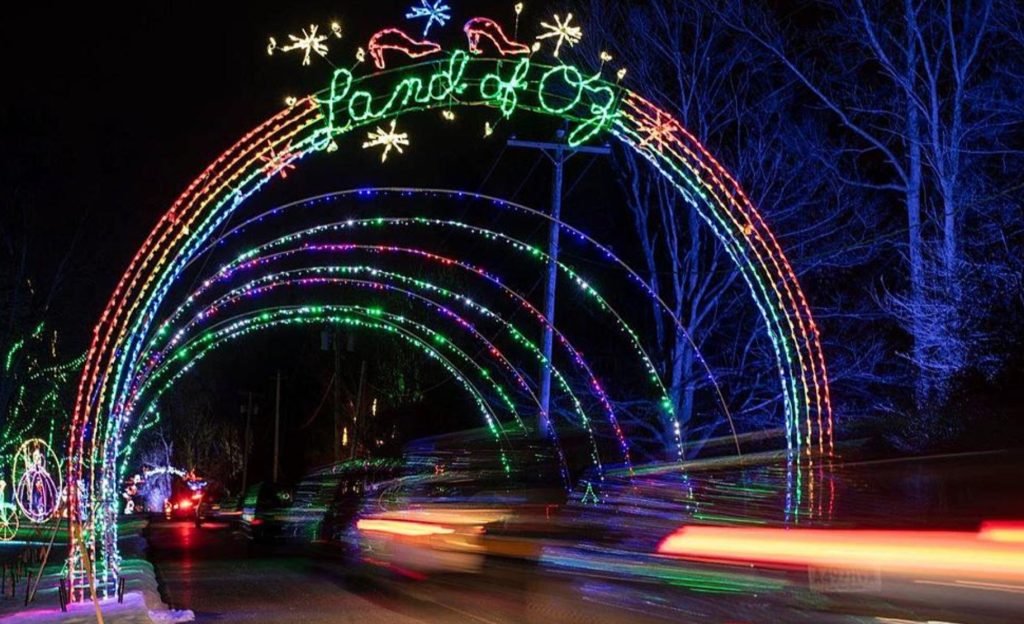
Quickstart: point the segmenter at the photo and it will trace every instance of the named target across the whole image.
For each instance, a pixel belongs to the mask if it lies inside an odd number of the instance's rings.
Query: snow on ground
[[[119,604],[116,599],[103,600],[99,604],[106,624],[169,624],[194,621],[194,614],[190,611],[171,611],[161,600],[153,566],[144,557],[146,542],[140,533],[145,523],[136,523],[122,527],[121,534],[126,536],[121,541],[123,575],[126,579],[124,601]],[[57,587],[63,561],[48,566],[41,580],[35,600],[28,608],[21,608],[24,595],[20,590],[18,598],[0,598],[0,622],[7,624],[84,624],[97,622],[95,607],[91,601],[81,604],[70,605],[68,612],[60,612]],[[18,588],[25,587],[22,580]]]
[[[97,621],[94,604],[90,603],[70,605],[68,613],[62,613],[58,607],[33,607],[27,610],[6,616],[0,622],[15,624],[57,623],[66,624],[93,624]],[[126,592],[123,604],[117,604],[116,600],[103,601],[101,605],[104,621],[111,624],[151,624],[155,621],[150,618],[142,592]]]

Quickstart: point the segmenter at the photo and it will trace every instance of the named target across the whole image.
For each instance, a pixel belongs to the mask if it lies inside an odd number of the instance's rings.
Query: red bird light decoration
[[[369,54],[373,57],[376,67],[381,70],[386,69],[385,51],[390,50],[398,51],[414,59],[420,58],[441,52],[442,48],[439,44],[426,40],[419,41],[414,39],[400,29],[394,28],[389,28],[380,31],[372,36],[368,45]]]
[[[476,17],[468,21],[464,27],[464,31],[469,39],[469,51],[474,54],[482,54],[483,50],[479,46],[481,39],[487,39],[491,41],[502,56],[528,55],[531,51],[530,47],[524,44],[516,42],[510,39],[499,24],[490,18]]]

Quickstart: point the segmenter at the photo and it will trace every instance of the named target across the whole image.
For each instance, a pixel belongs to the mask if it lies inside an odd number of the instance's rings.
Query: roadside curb
[[[194,613],[190,610],[175,610],[163,601],[154,565],[145,557],[150,545],[145,537],[148,521],[134,535],[121,541],[121,551],[127,555],[122,561],[122,575],[125,580],[125,603],[127,604],[130,596],[145,610],[149,620],[155,624],[170,624],[195,621]]]
[[[105,624],[168,624],[194,621],[194,614],[190,611],[180,611],[172,609],[162,601],[154,566],[146,558],[148,543],[143,535],[148,523],[144,520],[132,520],[123,524],[121,528],[122,576],[125,582],[124,601],[119,603],[115,597],[101,600],[99,604]],[[65,613],[58,608],[57,586],[60,576],[60,566],[58,562],[48,566],[48,573],[41,579],[36,601],[28,608],[0,615],[0,621],[12,624],[91,624],[96,622],[95,606],[91,601],[70,605]]]

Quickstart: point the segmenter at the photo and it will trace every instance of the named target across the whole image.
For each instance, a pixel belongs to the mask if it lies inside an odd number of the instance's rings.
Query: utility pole
[[[249,457],[249,453],[251,445],[251,422],[253,414],[257,412],[258,408],[254,402],[254,393],[250,391],[246,393],[247,397],[247,404],[241,408],[246,416],[246,421],[243,439],[243,464],[241,493],[244,499],[247,484]]]
[[[273,477],[272,481],[274,484],[278,483],[279,465],[279,442],[281,391],[281,372],[278,368],[276,378],[275,416],[273,459]]]
[[[341,388],[340,384],[341,366],[340,333],[337,328],[332,328],[332,342],[334,357],[333,398],[334,425],[333,432],[334,459],[335,463],[340,463],[342,454],[342,427],[341,404]]]
[[[555,321],[561,216],[564,178],[564,166],[572,156],[581,153],[599,155],[609,155],[611,150],[607,147],[572,147],[564,141],[565,131],[561,129],[556,132],[557,143],[522,141],[513,138],[508,141],[508,147],[539,150],[551,160],[554,166],[551,206],[548,253],[549,257],[545,286],[544,315],[548,322],[544,329],[542,345],[544,361],[541,366],[540,377],[540,396],[541,410],[537,420],[537,436],[544,437],[550,428],[551,376],[551,364],[553,353],[553,329]]]
[[[364,359],[361,363],[359,382],[354,410],[352,420],[350,460],[355,459],[356,451],[360,437],[358,433],[359,419],[364,393],[364,389],[367,365]]]
[[[341,388],[341,364],[342,358],[341,343],[342,335],[339,327],[329,327],[321,332],[321,351],[332,350],[334,355],[333,396],[333,415],[334,419],[333,440],[333,446],[334,462],[339,464],[342,460],[343,448],[348,437],[347,428],[343,423]],[[354,338],[353,334],[348,334],[346,348],[349,353],[354,352],[355,348]]]

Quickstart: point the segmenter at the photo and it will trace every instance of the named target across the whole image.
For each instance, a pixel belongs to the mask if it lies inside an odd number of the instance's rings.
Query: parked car
[[[290,490],[279,485],[268,483],[259,483],[250,487],[244,494],[241,518],[241,527],[244,534],[254,542],[267,542],[280,539],[289,520],[289,515],[292,508],[293,496]]]
[[[473,431],[413,441],[404,450],[405,471],[402,477],[368,485],[356,524],[356,541],[363,559],[394,570],[416,573],[478,573],[490,557],[533,562],[539,560],[543,541],[558,528],[550,518],[566,500],[561,463],[550,447],[527,438],[513,439],[508,448],[495,449],[487,432]]]
[[[286,538],[297,544],[315,544],[346,548],[351,545],[350,532],[364,501],[363,497],[368,488],[374,484],[400,476],[404,465],[402,459],[392,458],[359,459],[336,463],[321,468],[304,477],[296,489],[286,532]]]
[[[206,488],[193,489],[184,479],[176,478],[172,481],[171,496],[164,502],[164,515],[169,520],[190,520],[198,523]]]

